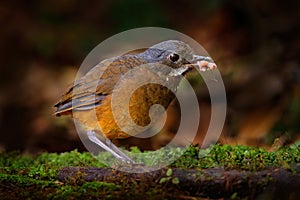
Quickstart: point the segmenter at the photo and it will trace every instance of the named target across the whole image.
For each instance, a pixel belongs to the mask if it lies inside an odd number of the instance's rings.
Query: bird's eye
[[[178,54],[172,53],[174,54],[170,54],[168,57],[169,60],[173,62],[175,62],[179,60],[180,56]]]

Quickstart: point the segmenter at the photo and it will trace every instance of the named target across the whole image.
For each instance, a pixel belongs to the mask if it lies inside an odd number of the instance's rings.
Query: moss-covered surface
[[[139,180],[128,183],[126,179],[121,182],[107,182],[97,181],[87,182],[82,179],[70,179],[66,182],[59,181],[58,176],[61,169],[72,166],[90,168],[101,168],[106,166],[87,152],[81,153],[76,150],[73,151],[59,154],[53,153],[44,153],[37,156],[21,155],[17,152],[4,152],[0,154],[0,199],[68,199],[78,199],[82,198],[89,199],[105,199],[126,198],[133,195],[141,194],[150,198],[163,197],[168,198],[168,194],[176,195],[176,185],[181,184],[176,177],[172,177],[172,171],[168,170],[157,179],[154,185]],[[261,148],[242,146],[216,145],[206,150],[201,150],[197,147],[192,146],[187,149],[181,158],[172,164],[169,168],[194,169],[221,168],[228,170],[258,171],[269,168],[280,167],[287,169],[293,169],[292,166],[299,165],[300,161],[300,153],[299,146],[293,145],[289,147],[284,147],[272,152],[268,152]],[[151,159],[146,152],[144,159]],[[184,195],[188,195],[188,190],[186,194],[178,194],[177,197]],[[173,153],[179,153],[177,148]],[[152,160],[164,158],[153,158]],[[238,195],[232,194],[234,198]],[[139,151],[134,148],[133,151]],[[174,185],[173,189],[170,185]],[[172,184],[165,184],[167,182]]]

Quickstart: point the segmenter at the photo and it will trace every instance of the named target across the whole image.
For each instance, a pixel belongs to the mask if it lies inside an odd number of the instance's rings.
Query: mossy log
[[[58,176],[59,180],[64,182],[78,184],[85,182],[98,181],[112,182],[116,184],[135,185],[135,187],[141,187],[145,189],[152,187],[158,188],[163,187],[173,188],[177,191],[181,191],[185,194],[193,196],[213,198],[227,198],[236,195],[239,197],[250,197],[254,198],[262,194],[277,198],[292,199],[300,194],[300,165],[295,165],[292,169],[276,168],[270,168],[265,170],[254,172],[249,171],[225,170],[223,168],[203,169],[184,169],[174,168],[170,169],[166,168],[155,171],[142,173],[128,173],[108,168],[95,168],[67,167],[62,169]],[[143,167],[142,170],[146,170],[148,168]],[[140,166],[137,170],[141,170]],[[176,182],[172,181],[176,178]],[[171,174],[166,171],[171,171]]]

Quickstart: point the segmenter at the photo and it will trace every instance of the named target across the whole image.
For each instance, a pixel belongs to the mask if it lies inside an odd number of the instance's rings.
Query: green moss
[[[288,147],[283,147],[278,150],[273,152],[269,152],[262,148],[258,148],[247,146],[238,145],[234,146],[226,145],[215,145],[208,149],[202,150],[196,146],[190,146],[185,152],[182,157],[172,164],[173,166],[183,168],[202,168],[223,167],[227,169],[234,169],[255,171],[264,169],[270,167],[276,167],[280,166],[289,167],[291,164],[300,163],[300,151],[298,147],[292,146]]]
[[[63,196],[62,198],[66,196],[67,190],[63,192],[68,186],[62,183],[57,180],[57,174],[62,167],[71,166],[85,166],[104,167],[105,165],[96,159],[88,152],[80,153],[76,150],[73,151],[59,154],[53,153],[44,153],[37,156],[22,155],[18,152],[0,153],[0,188],[4,188],[7,184],[15,186],[13,187],[5,188],[13,192],[17,189],[18,191],[22,190],[23,192],[16,194],[18,197],[27,198],[32,198],[32,194],[38,194],[38,196],[48,197],[51,193],[53,197]],[[73,186],[69,186],[75,191]]]
[[[108,199],[112,197],[124,195],[122,191],[126,188],[126,192],[136,191],[136,187],[140,187],[141,183],[134,185],[128,186],[125,181],[120,185],[116,185],[112,183],[75,181],[70,180],[65,183],[58,181],[57,176],[60,169],[69,166],[98,167],[104,167],[104,164],[87,152],[81,153],[76,150],[60,154],[52,153],[44,153],[37,156],[22,155],[18,152],[0,153],[0,196],[8,193],[13,194],[15,198],[29,198],[40,197],[55,199],[74,199],[86,197],[93,198]],[[162,152],[155,154],[148,152],[139,155],[137,159],[148,164],[154,165],[163,159],[182,154],[180,158],[170,165],[169,167],[188,168],[196,168],[200,170],[205,168],[220,167],[228,169],[233,169],[257,171],[270,167],[277,167],[281,166],[292,169],[291,165],[300,163],[300,152],[299,144],[280,148],[273,152],[269,152],[261,148],[250,147],[246,146],[214,145],[207,149],[203,150],[196,146],[190,146],[184,151],[179,148],[172,149],[168,153]],[[174,184],[178,184],[176,177],[173,177],[171,168],[160,178],[157,183],[161,182],[158,187],[152,190],[147,190],[149,194],[154,195],[154,193],[161,191],[159,187],[164,187],[164,182],[170,182]],[[132,148],[132,153],[138,153],[141,151],[137,148]],[[99,156],[105,158],[107,152]]]
[[[118,188],[115,184],[95,181],[96,182],[87,182],[81,185],[64,185],[56,190],[56,192],[48,196],[49,197],[55,199],[59,199],[82,198],[86,197],[90,198],[94,197],[96,198],[105,197],[107,193],[114,191]]]

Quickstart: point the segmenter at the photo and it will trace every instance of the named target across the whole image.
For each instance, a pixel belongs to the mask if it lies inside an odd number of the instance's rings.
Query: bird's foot
[[[123,152],[116,146],[107,138],[103,136],[102,137],[103,138],[99,138],[96,136],[96,132],[92,130],[88,130],[90,131],[87,131],[87,135],[90,141],[94,142],[96,144],[105,150],[111,153],[115,158],[124,163],[129,164],[135,164],[135,162]],[[100,137],[102,136],[98,136]]]

